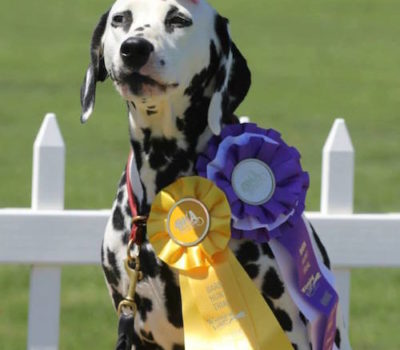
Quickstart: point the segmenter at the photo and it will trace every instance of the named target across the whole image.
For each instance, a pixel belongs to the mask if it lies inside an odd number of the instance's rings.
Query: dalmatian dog
[[[82,122],[86,122],[94,108],[97,82],[110,78],[118,92],[126,102],[129,116],[130,144],[134,154],[135,179],[133,186],[139,215],[148,214],[155,195],[162,189],[180,177],[195,174],[194,167],[198,153],[204,151],[211,134],[218,134],[223,125],[239,122],[233,113],[246,95],[250,86],[250,73],[246,61],[231,39],[227,20],[216,12],[205,0],[117,0],[101,18],[94,31],[90,46],[91,60],[81,90]],[[138,313],[135,319],[133,349],[156,349],[175,350],[184,349],[183,326],[180,291],[176,273],[157,258],[145,236],[140,252],[141,266],[144,278],[138,283],[136,297]],[[259,244],[249,241],[232,240],[230,247],[247,273],[257,286],[293,345],[293,349],[306,350],[311,349],[307,321],[290,297],[269,244]],[[130,235],[132,214],[128,202],[127,176],[123,171],[101,250],[101,259],[107,285],[116,309],[127,292],[129,281],[123,265]],[[347,335],[339,312],[335,342],[337,349],[345,349],[347,342]],[[319,257],[329,269],[330,265],[327,253],[310,225],[309,230],[319,251]]]

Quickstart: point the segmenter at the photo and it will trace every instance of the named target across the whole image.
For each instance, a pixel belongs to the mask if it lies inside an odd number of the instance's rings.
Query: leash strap
[[[134,315],[133,313],[128,315],[121,313],[119,320],[118,329],[118,338],[115,350],[131,350],[132,346],[133,346],[134,328]]]
[[[134,339],[134,321],[137,309],[134,299],[136,287],[136,283],[143,277],[140,271],[140,263],[139,256],[132,256],[131,251],[134,245],[139,246],[139,252],[143,236],[142,232],[146,224],[147,218],[146,216],[138,216],[136,201],[132,186],[131,171],[133,159],[133,152],[131,151],[127,164],[126,171],[126,180],[129,206],[131,211],[132,221],[129,245],[128,244],[127,258],[125,261],[125,268],[130,280],[129,290],[126,298],[119,303],[118,308],[119,321],[118,324],[118,338],[115,350],[131,350]],[[126,312],[123,310],[129,310]]]
[[[137,215],[137,208],[135,199],[132,187],[131,176],[131,163],[133,160],[133,151],[131,151],[131,152],[128,159],[126,170],[126,180],[128,195],[128,199],[129,205],[131,212],[133,218],[138,216]],[[136,241],[137,226],[133,223],[131,227],[130,240]]]

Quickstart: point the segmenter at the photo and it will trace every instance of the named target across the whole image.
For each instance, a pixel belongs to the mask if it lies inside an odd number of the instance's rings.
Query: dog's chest
[[[180,291],[176,273],[158,259],[150,243],[144,243],[140,252],[141,268],[144,278],[137,286],[136,302],[138,306],[138,314],[135,321],[135,328],[138,341],[147,345],[149,349],[184,349],[179,347],[183,345],[183,326]],[[308,349],[308,344],[304,341],[307,339],[306,326],[301,320],[298,310],[293,303],[284,285],[272,252],[267,244],[258,244],[248,241],[231,240],[230,247],[249,276],[259,289],[293,343],[300,344],[305,343],[298,349]],[[123,261],[126,256],[126,249],[129,237],[131,217],[127,197],[126,185],[124,176],[113,209],[113,214],[107,227],[102,252],[102,261],[109,289],[116,307],[120,300],[126,295],[129,284],[129,280],[124,270]],[[158,347],[153,347],[156,343]]]
[[[142,263],[144,272],[147,276],[137,287],[139,313],[135,326],[136,332],[145,343],[154,341],[165,349],[172,349],[179,344],[183,344],[183,323],[181,311],[180,293],[177,274],[157,259],[150,244],[144,244],[142,251]],[[287,332],[293,328],[293,323],[290,313],[295,314],[295,307],[291,313],[288,307],[288,295],[285,295],[285,289],[280,279],[275,260],[267,254],[272,254],[266,246],[259,246],[247,241],[232,241],[230,246],[246,271],[258,288],[269,301],[271,309],[278,310],[284,315],[282,321],[287,324]],[[152,262],[152,266],[146,265]]]

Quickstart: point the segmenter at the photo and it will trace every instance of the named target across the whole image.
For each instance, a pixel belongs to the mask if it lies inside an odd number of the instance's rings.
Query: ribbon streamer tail
[[[281,328],[277,320],[253,282],[248,276],[231,251],[230,253],[229,259],[239,286],[242,293],[245,293],[248,308],[252,316],[253,324],[255,328],[258,344],[260,344],[259,350],[260,349],[292,350],[293,348],[286,335]],[[264,327],[267,323],[268,327]]]

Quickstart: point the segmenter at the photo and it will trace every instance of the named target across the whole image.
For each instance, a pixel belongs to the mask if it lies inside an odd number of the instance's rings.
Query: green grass
[[[321,149],[335,117],[344,117],[349,127],[356,150],[355,208],[357,212],[398,212],[400,205],[400,125],[399,120],[400,98],[400,28],[398,24],[399,2],[394,0],[290,0],[214,1],[216,7],[231,20],[231,30],[236,43],[248,60],[253,76],[253,84],[249,95],[238,111],[266,127],[273,127],[281,131],[285,139],[299,148],[303,156],[303,165],[310,172],[312,184],[308,196],[308,210],[319,210]],[[109,208],[129,148],[125,108],[109,82],[99,86],[95,113],[86,127],[79,124],[79,89],[88,61],[88,42],[93,28],[99,16],[110,4],[106,0],[66,1],[1,1],[0,20],[0,207],[30,206],[32,144],[45,112],[56,112],[67,147],[66,208]],[[61,349],[111,349],[114,339],[116,320],[98,267],[69,267],[63,269],[61,332]],[[351,325],[350,329],[353,348],[357,350],[395,350],[400,348],[400,335],[397,331],[400,320],[400,270],[356,270],[352,276]],[[28,267],[0,266],[0,349],[12,350],[25,348],[29,271]]]

